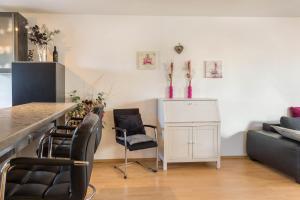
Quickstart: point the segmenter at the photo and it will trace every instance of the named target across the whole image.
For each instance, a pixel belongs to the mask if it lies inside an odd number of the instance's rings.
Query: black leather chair
[[[6,163],[2,169],[1,186],[1,200],[72,200],[82,200],[86,197],[87,189],[89,185],[91,175],[93,167],[94,152],[96,136],[102,126],[98,116],[92,113],[89,113],[74,133],[72,138],[71,153],[70,159],[29,158],[15,158]]]
[[[68,125],[64,126],[58,126],[53,128],[49,134],[45,134],[43,138],[40,141],[38,152],[39,157],[44,157],[69,158],[70,156],[70,150],[71,140],[73,133],[77,127],[73,126],[69,126]],[[91,112],[99,116],[102,125],[102,120],[104,111],[104,107],[102,106],[95,106]],[[96,136],[95,145],[95,153],[101,140],[102,134],[102,127],[97,134]],[[81,125],[80,124],[84,118],[76,118],[77,121],[78,119],[78,125]]]
[[[114,120],[115,125],[114,129],[116,134],[116,142],[119,144],[124,146],[125,159],[125,163],[120,165],[115,166],[115,168],[121,171],[124,175],[124,179],[128,178],[127,177],[127,166],[132,163],[136,163],[153,171],[154,172],[158,172],[158,152],[157,133],[156,126],[150,125],[144,125],[138,108],[131,109],[117,109],[113,110]],[[147,167],[141,163],[137,161],[128,163],[127,150],[132,151],[140,150],[144,149],[148,149],[151,148],[156,148],[156,167],[154,168]],[[151,138],[150,136],[146,135],[145,127],[152,128],[155,134],[155,138]],[[124,167],[124,170],[121,168]]]

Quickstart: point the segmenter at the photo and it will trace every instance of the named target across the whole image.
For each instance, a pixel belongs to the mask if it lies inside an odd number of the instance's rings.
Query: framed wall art
[[[158,62],[158,57],[156,52],[154,51],[141,51],[137,52],[137,69],[144,70],[152,70],[157,68]]]
[[[204,62],[205,74],[205,78],[223,78],[222,67],[222,61],[206,61]]]

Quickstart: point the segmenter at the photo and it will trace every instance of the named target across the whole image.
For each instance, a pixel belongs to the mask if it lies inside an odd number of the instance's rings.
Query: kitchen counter
[[[11,150],[16,148],[19,143],[25,140],[27,140],[29,144],[34,136],[32,134],[36,131],[48,125],[52,122],[64,117],[65,114],[76,107],[76,103],[30,103],[2,109],[0,109],[0,156]]]

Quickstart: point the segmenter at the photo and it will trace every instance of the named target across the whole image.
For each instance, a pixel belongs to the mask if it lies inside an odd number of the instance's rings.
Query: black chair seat
[[[69,139],[55,139],[59,141],[59,144],[57,145],[53,145],[52,154],[53,157],[70,157],[71,140]]]
[[[70,157],[70,149],[72,140],[63,138],[54,138],[52,144],[52,157],[61,157],[66,158]],[[46,157],[48,154],[48,142],[46,142],[44,146],[44,156]]]
[[[31,167],[24,166],[20,166],[16,165],[8,174],[7,179],[6,191],[5,192],[6,199],[11,200],[30,200],[47,199],[52,200],[69,199],[70,181],[70,169],[61,167],[53,166],[29,166]]]
[[[71,139],[65,138],[54,138],[53,140],[53,144],[60,145],[71,145],[72,141]]]
[[[153,141],[146,141],[148,142],[143,142],[135,143],[131,145],[127,142],[127,148],[131,151],[140,150],[144,149],[157,147],[157,142]],[[124,140],[116,138],[117,143],[121,144],[121,145],[125,146],[124,141]]]
[[[65,158],[70,157],[70,145],[62,144],[63,145],[53,146],[52,155],[54,157],[63,157]]]

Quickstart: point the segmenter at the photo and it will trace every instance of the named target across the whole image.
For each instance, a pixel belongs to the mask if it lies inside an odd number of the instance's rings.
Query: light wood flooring
[[[300,184],[298,184],[292,179],[278,172],[246,158],[227,158],[222,160],[222,167],[218,170],[215,169],[214,165],[202,163],[174,164],[170,164],[167,172],[161,170],[156,174],[145,170],[143,167],[133,165],[129,168],[128,179],[124,180],[122,174],[113,168],[114,163],[110,162],[95,162],[91,182],[98,189],[94,200],[296,200],[300,199]]]

